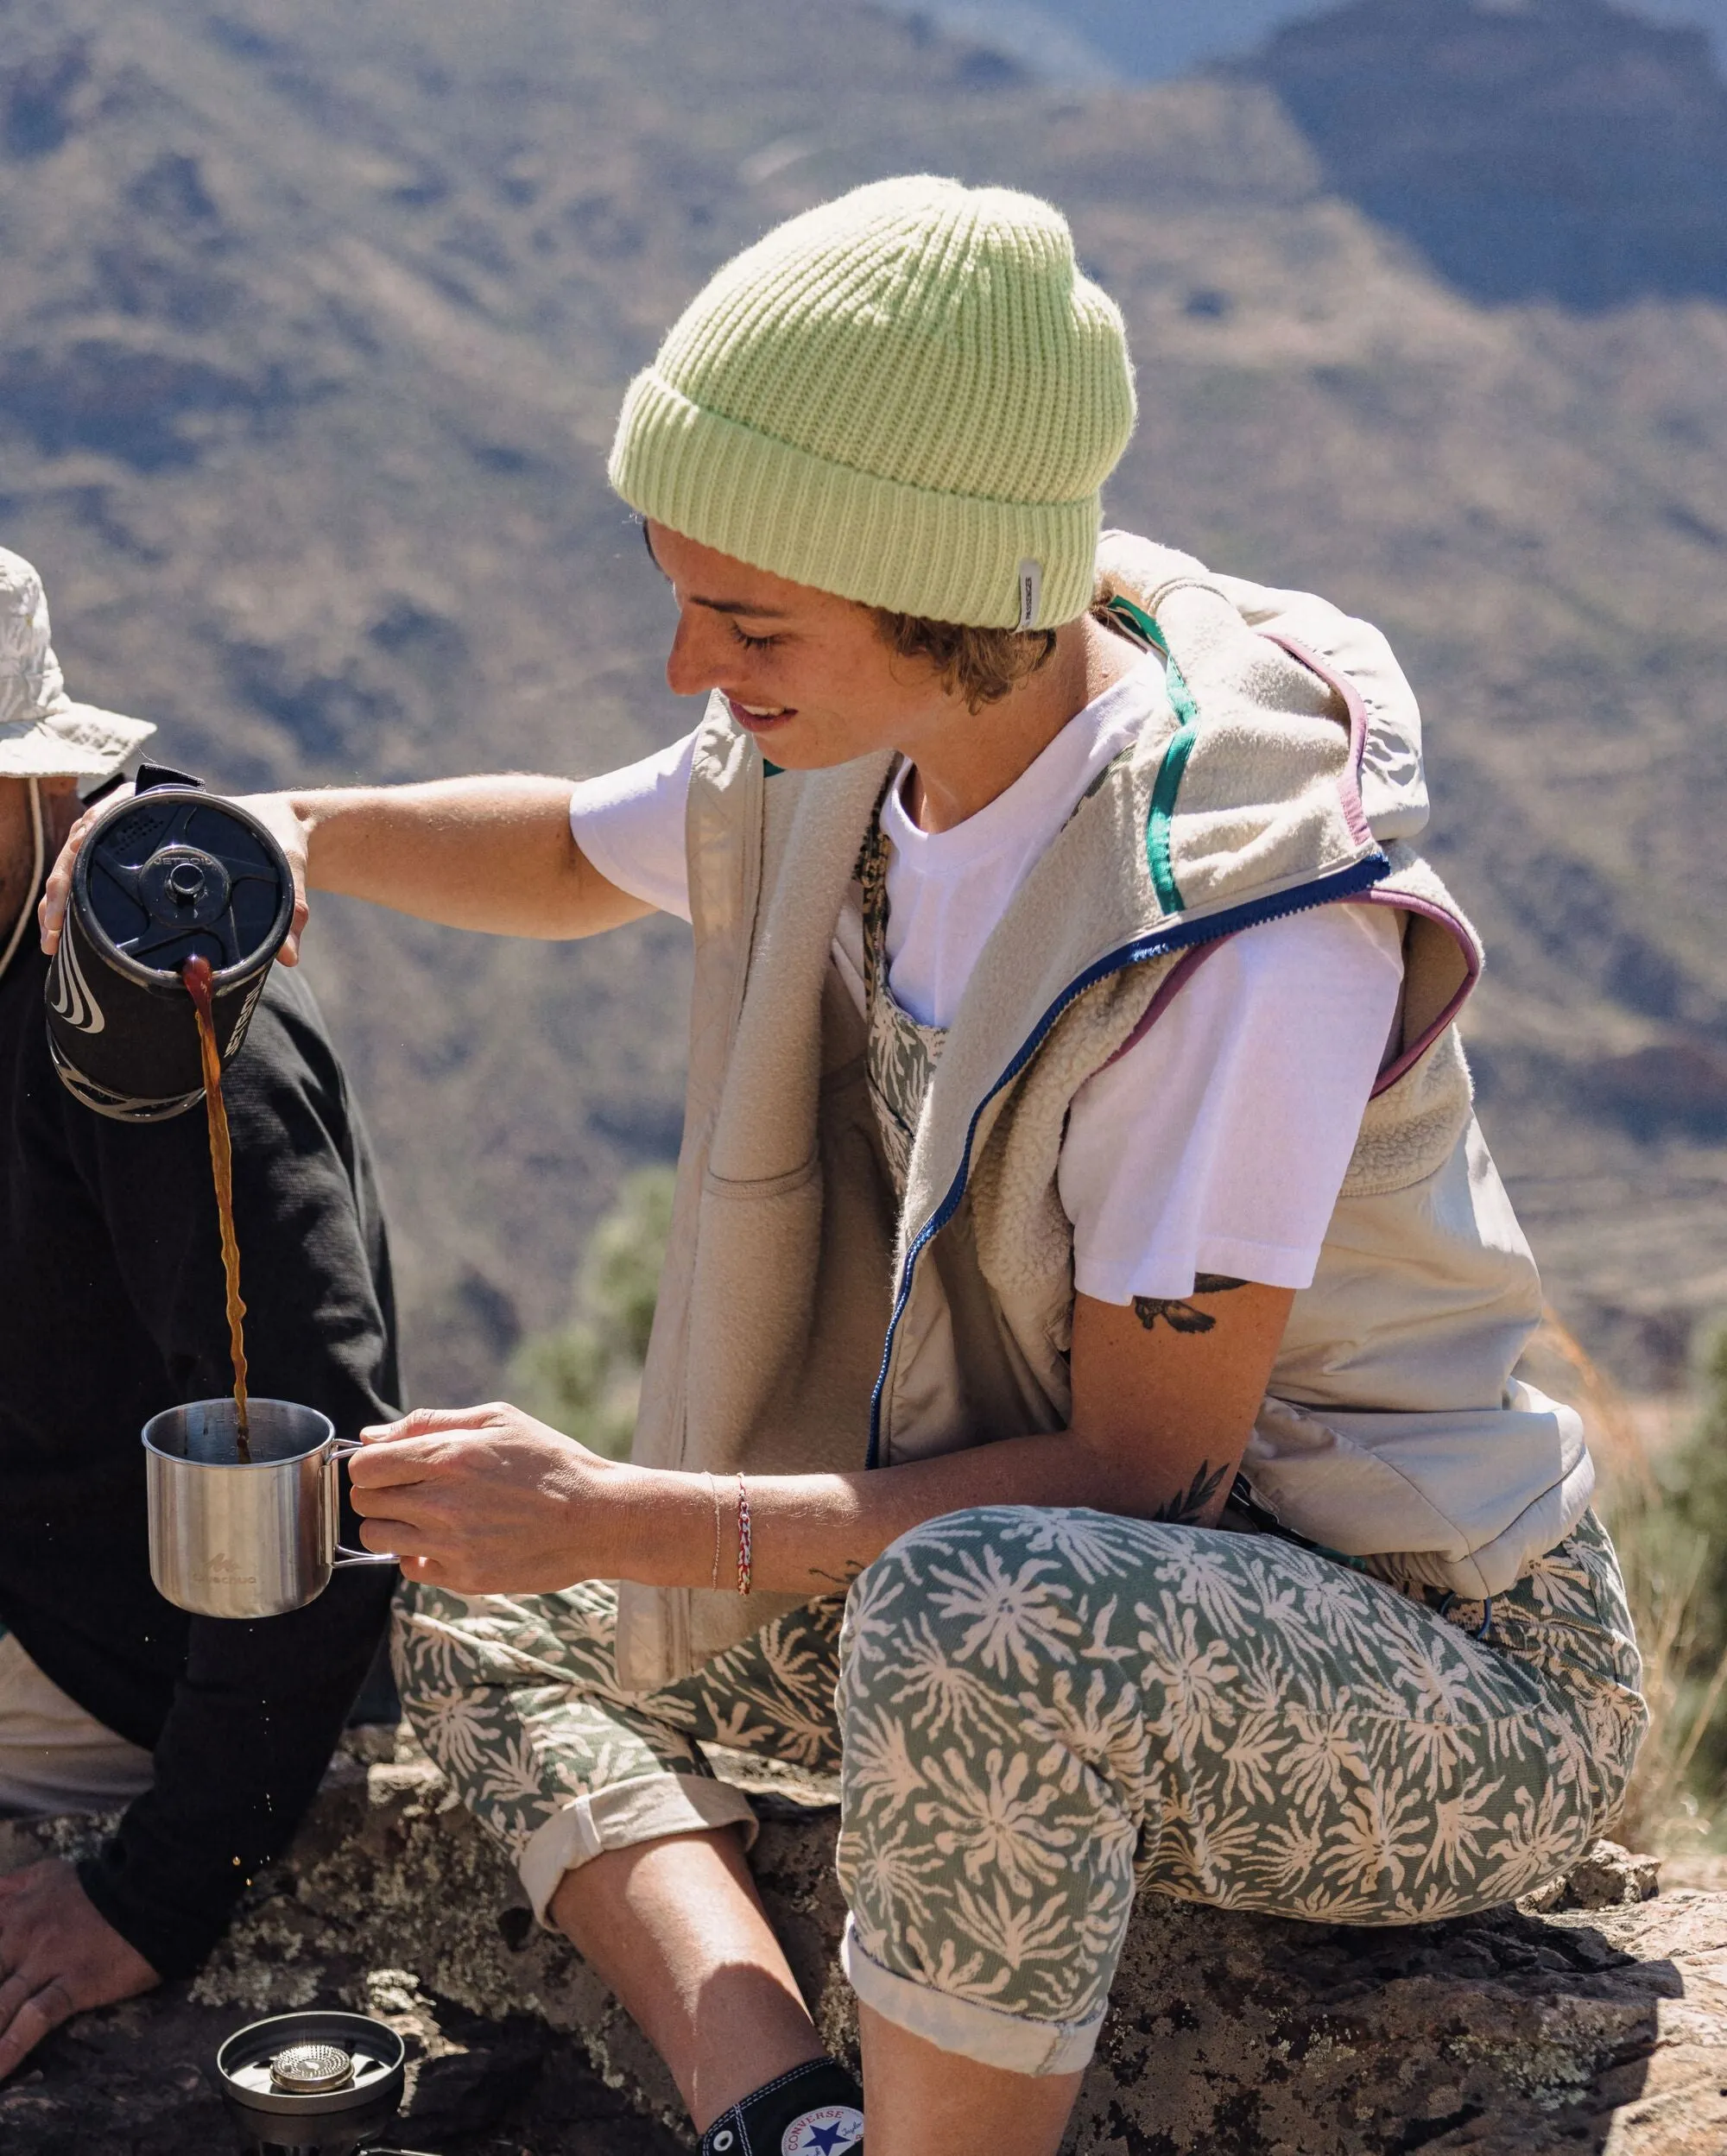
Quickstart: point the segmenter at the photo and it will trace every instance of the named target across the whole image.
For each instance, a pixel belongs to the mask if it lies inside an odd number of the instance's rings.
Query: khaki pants
[[[0,1818],[105,1810],[122,1805],[151,1786],[154,1764],[150,1753],[121,1737],[80,1708],[40,1670],[13,1635],[0,1633]]]

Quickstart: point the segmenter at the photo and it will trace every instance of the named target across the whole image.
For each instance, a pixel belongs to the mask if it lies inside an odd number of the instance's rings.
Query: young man
[[[1098,543],[1100,489],[1129,437],[1134,396],[1119,314],[1077,270],[1062,218],[1028,197],[917,178],[870,187],[790,222],[715,276],[627,396],[610,468],[678,601],[669,683],[712,699],[691,737],[633,770],[581,787],[523,778],[296,797],[267,807],[310,882],[459,925],[550,936],[590,933],[659,907],[692,920],[696,957],[686,1141],[632,1465],[604,1464],[508,1407],[421,1413],[376,1433],[353,1470],[368,1542],[409,1553],[397,1650],[409,1712],[471,1806],[514,1850],[531,1898],[610,1980],[671,2064],[712,2156],[857,2147],[858,2092],[821,2048],[749,1881],[749,1806],[706,1770],[705,1739],[839,1767],[847,1969],[860,2001],[870,2156],[1046,2156],[1057,2147],[1102,2020],[1136,1886],[1328,1921],[1405,1924],[1509,1899],[1580,1851],[1622,1791],[1642,1727],[1636,1655],[1575,1419],[1511,1376],[1540,1304],[1533,1263],[1475,1125],[1453,1020],[1479,964],[1468,925],[1406,844],[1427,817],[1414,705],[1380,639],[1321,603],[1237,584],[1142,541]]]
[[[46,963],[29,933],[45,872],[85,796],[114,793],[154,726],[66,700],[40,582],[29,563],[0,549],[0,1817],[124,1807],[116,1832],[88,1863],[42,1862],[0,1879],[0,2079],[67,2014],[123,1997],[198,1966],[252,1874],[285,1846],[315,1790],[382,1632],[393,1575],[345,1572],[307,1609],[263,1623],[192,1618],[158,1596],[149,1577],[141,1426],[157,1410],[231,1387],[218,1226],[202,1109],[155,1125],[124,1124],[92,1112],[59,1082],[44,1027]],[[311,996],[291,975],[271,980],[226,1080],[252,1390],[321,1407],[348,1438],[399,1399],[387,1247],[364,1141]]]

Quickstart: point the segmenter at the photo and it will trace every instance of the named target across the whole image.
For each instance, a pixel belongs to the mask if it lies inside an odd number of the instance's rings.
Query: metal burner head
[[[405,2077],[405,2046],[394,2030],[367,2017],[339,2012],[310,2011],[276,2016],[239,2030],[221,2045],[216,2058],[216,2078],[226,2108],[246,2150],[296,2156],[345,2156],[376,2144],[400,2110]]]
[[[304,2095],[325,2093],[351,2085],[357,2077],[353,2055],[338,2045],[323,2043],[300,2043],[287,2048],[270,2061],[270,2082],[275,2089],[294,2094]]]

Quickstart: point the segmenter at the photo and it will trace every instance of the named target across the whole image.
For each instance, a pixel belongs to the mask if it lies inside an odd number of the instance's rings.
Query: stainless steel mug
[[[250,1463],[237,1458],[237,1412],[231,1397],[190,1403],[157,1413],[144,1426],[151,1574],[156,1588],[169,1602],[196,1615],[251,1620],[282,1614],[314,1601],[339,1565],[395,1564],[394,1555],[348,1550],[338,1543],[339,1462],[361,1447],[337,1442],[328,1417],[305,1406],[256,1397],[249,1401]]]

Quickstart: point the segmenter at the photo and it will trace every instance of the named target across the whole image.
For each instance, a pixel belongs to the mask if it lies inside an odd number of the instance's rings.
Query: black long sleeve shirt
[[[253,1623],[192,1616],[161,1598],[149,1578],[142,1425],[159,1409],[232,1389],[206,1120],[200,1107],[159,1125],[126,1125],[92,1113],[65,1090],[51,1066],[42,1010],[46,964],[28,937],[0,981],[0,1615],[46,1675],[103,1723],[154,1754],[155,1780],[80,1876],[99,1913],[165,1977],[190,1972],[220,1934],[246,1880],[284,1848],[312,1799],[379,1637],[395,1574],[386,1568],[338,1571],[321,1597],[289,1615]],[[320,1408],[343,1438],[393,1413],[399,1394],[388,1247],[364,1137],[313,998],[295,976],[275,970],[224,1083],[234,1152],[234,1204],[252,1391]]]

